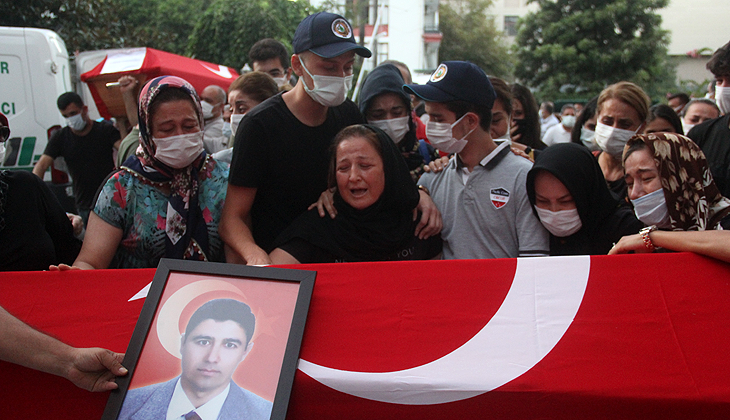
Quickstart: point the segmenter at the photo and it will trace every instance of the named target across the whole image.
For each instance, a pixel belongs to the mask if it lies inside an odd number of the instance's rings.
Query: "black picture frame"
[[[295,301],[283,358],[279,372],[270,420],[285,420],[287,409],[298,361],[301,343],[316,275],[316,271],[310,271],[278,268],[167,259],[161,259],[155,274],[126,352],[123,365],[130,371],[125,377],[117,377],[118,389],[112,391],[101,420],[114,420],[118,419],[130,386],[136,375],[140,355],[150,336],[150,330],[159,313],[161,300],[168,285],[169,278],[176,274],[185,274],[199,277],[201,281],[212,277],[226,281],[268,281],[274,294],[277,285],[298,283]]]

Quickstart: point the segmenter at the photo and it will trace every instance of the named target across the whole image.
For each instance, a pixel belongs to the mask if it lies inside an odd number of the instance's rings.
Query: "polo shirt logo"
[[[490,190],[490,196],[491,202],[497,210],[508,203],[510,194],[506,189],[502,188],[496,188]]]

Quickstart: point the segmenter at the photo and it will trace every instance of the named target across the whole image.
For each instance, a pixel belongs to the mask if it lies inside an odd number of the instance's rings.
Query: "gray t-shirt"
[[[429,189],[434,202],[442,214],[444,226],[442,232],[444,259],[514,258],[520,256],[541,256],[549,254],[549,235],[533,212],[526,193],[526,176],[532,165],[530,161],[510,153],[509,142],[500,145],[477,165],[464,183],[463,166],[457,156],[453,157],[445,169],[439,174],[425,173],[417,183]]]

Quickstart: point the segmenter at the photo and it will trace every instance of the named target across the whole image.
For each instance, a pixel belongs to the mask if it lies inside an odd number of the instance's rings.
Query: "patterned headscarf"
[[[151,127],[152,116],[150,112],[151,105],[160,93],[167,89],[178,89],[190,96],[202,131],[204,120],[199,98],[194,88],[184,79],[174,76],[161,76],[147,82],[140,92],[138,113],[140,137],[140,147],[136,155],[127,159],[122,167],[143,182],[158,187],[169,187],[171,191],[166,220],[166,258],[202,260],[206,261],[209,248],[207,227],[198,203],[198,194],[201,180],[215,162],[209,159],[204,151],[187,167],[180,169],[172,168],[154,158],[156,147],[152,138]]]
[[[685,231],[714,229],[723,217],[730,212],[730,200],[722,196],[713,179],[702,150],[690,139],[682,135],[671,133],[654,133],[633,136],[627,143],[624,153],[624,161],[627,151],[633,144],[644,143],[653,157],[659,171],[666,201],[672,229]]]

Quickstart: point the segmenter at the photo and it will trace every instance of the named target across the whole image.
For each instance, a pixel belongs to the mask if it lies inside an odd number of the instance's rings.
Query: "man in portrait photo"
[[[232,375],[253,347],[252,337],[255,329],[255,317],[247,304],[233,299],[215,299],[205,303],[193,313],[182,336],[180,349],[182,372],[180,376],[169,381],[131,390],[127,394],[118,419],[123,420],[201,420],[270,419],[272,403],[247,390],[240,387],[232,380]]]

